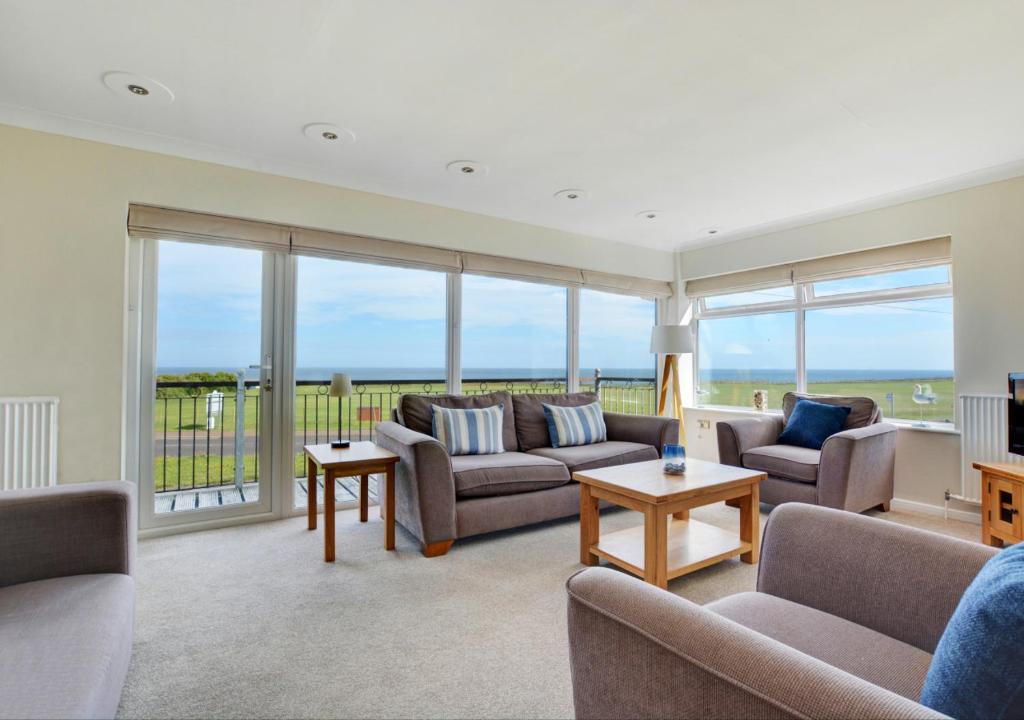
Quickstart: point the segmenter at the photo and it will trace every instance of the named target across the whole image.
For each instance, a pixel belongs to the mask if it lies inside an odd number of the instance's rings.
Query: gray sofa
[[[997,549],[846,512],[799,504],[786,504],[772,511],[765,531],[756,592],[744,592],[701,606],[623,574],[604,568],[587,569],[568,580],[568,624],[575,709],[577,718],[932,718],[945,717],[917,703],[936,645],[968,584]]]
[[[419,540],[426,556],[444,555],[456,539],[574,515],[579,513],[579,485],[571,480],[571,472],[659,458],[661,446],[677,441],[678,421],[670,418],[604,413],[609,441],[577,447],[551,448],[542,403],[576,406],[597,401],[593,393],[513,395],[504,391],[475,396],[403,395],[393,421],[380,423],[376,428],[376,443],[402,457],[396,473],[396,520]],[[431,405],[456,408],[488,407],[503,403],[503,454],[451,456],[431,434]]]
[[[760,484],[760,501],[772,505],[788,502],[801,502],[857,512],[876,507],[888,511],[893,495],[894,468],[897,431],[894,425],[882,422],[881,410],[872,398],[812,395],[789,392],[783,397],[783,414],[717,422],[717,433],[720,463],[766,472],[769,477]],[[842,432],[828,437],[820,451],[776,443],[799,398],[807,398],[827,404],[848,406],[852,408]]]
[[[120,482],[96,482],[34,490],[0,492],[0,718],[111,718],[117,710],[131,655],[135,596],[133,570],[136,532],[135,486]]]

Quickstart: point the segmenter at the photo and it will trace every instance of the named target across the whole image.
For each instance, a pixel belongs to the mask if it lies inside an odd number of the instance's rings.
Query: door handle
[[[254,364],[256,365],[249,365],[249,369],[259,369],[264,378],[263,383],[263,389],[267,392],[272,391],[272,365],[268,363],[264,365]]]

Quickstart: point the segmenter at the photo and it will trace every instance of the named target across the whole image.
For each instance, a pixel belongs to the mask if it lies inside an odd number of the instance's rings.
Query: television
[[[1008,427],[1009,453],[1024,455],[1024,373],[1011,373],[1008,377],[1009,392],[1008,401]]]

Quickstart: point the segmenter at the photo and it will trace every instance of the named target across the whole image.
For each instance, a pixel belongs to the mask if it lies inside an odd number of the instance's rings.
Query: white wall
[[[1006,373],[1024,369],[1024,328],[1019,316],[1024,294],[1024,178],[1017,178],[855,215],[680,253],[677,259],[677,278],[681,285],[688,279],[945,235],[952,237],[956,392],[960,393],[1000,393],[1006,390]],[[958,491],[960,484],[960,454],[957,436],[901,430],[897,453],[896,497],[937,506],[942,504],[944,489]],[[699,440],[692,452],[713,456],[717,454],[712,434]],[[690,412],[687,425],[695,424],[699,413]]]
[[[0,395],[58,395],[61,399],[60,482],[75,482],[120,477],[125,280],[126,219],[129,201],[390,238],[665,280],[673,279],[671,254],[443,208],[319,184],[0,125]]]

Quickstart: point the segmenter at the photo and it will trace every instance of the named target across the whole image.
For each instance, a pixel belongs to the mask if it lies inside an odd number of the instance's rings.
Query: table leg
[[[307,458],[307,490],[308,522],[308,530],[316,530],[317,526],[317,466],[315,462],[312,458]]]
[[[740,538],[742,542],[750,543],[752,550],[741,554],[741,560],[749,564],[757,564],[759,557],[760,527],[759,498],[759,484],[755,483],[750,486],[750,494],[739,498],[740,512]]]
[[[657,507],[647,507],[644,513],[645,519],[644,558],[644,581],[667,590],[667,534],[668,526],[667,515],[659,511]]]
[[[359,500],[360,522],[364,523],[367,522],[368,514],[368,482],[369,478],[368,474],[362,474],[360,477],[360,496]]]
[[[335,516],[336,512],[335,503],[335,471],[326,468],[325,475],[324,509],[325,529],[325,561],[330,563],[335,561]]]
[[[385,550],[395,550],[395,465],[392,464],[387,467],[385,487],[386,485],[386,496],[383,505],[386,506],[385,513]]]
[[[599,542],[600,527],[599,501],[591,495],[590,486],[584,483],[580,483],[580,562],[585,565],[594,566],[600,564],[597,556],[591,552],[591,548]]]
[[[672,514],[674,519],[678,520],[687,521],[689,520],[690,513],[690,509],[684,509],[676,512]]]

